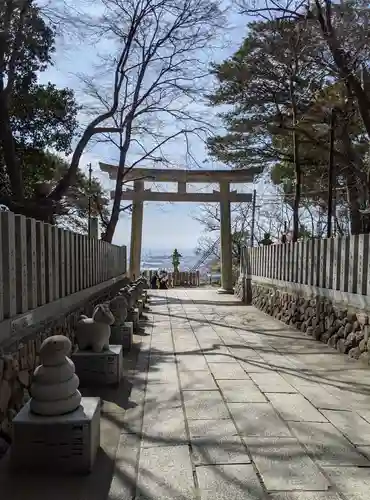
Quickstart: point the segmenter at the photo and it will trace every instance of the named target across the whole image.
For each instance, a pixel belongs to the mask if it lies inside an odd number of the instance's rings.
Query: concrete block
[[[122,345],[124,350],[130,350],[132,346],[133,342],[133,322],[126,322],[122,325],[114,326],[111,327],[111,331],[110,342],[114,345]]]
[[[76,372],[80,380],[81,386],[118,384],[122,378],[123,370],[123,350],[122,345],[110,345],[108,350],[97,353],[90,351],[78,351],[71,356],[76,368]]]
[[[82,399],[80,407],[76,410],[68,414],[53,417],[36,415],[30,412],[29,402],[25,405],[13,420],[13,441],[10,452],[12,467],[19,468],[43,470],[79,473],[83,474],[89,473],[92,469],[100,443],[100,398],[87,397]]]

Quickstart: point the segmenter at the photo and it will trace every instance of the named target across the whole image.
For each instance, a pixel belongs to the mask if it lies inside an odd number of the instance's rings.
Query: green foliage
[[[71,145],[77,126],[77,115],[78,109],[72,89],[58,89],[50,83],[44,86],[35,84],[24,94],[13,93],[10,111],[10,120],[15,141],[15,147],[23,178],[25,198],[32,198],[34,194],[34,187],[39,182],[54,180],[56,172],[54,163],[47,151],[52,150],[67,154],[71,151]],[[3,183],[2,189],[11,190],[8,181]],[[0,157],[2,157],[2,149],[0,145]]]
[[[17,2],[7,0],[0,5],[0,64],[4,70],[0,76],[0,120],[9,124],[11,135],[6,135],[3,128],[0,132],[0,196],[13,197],[12,175],[18,168],[22,174],[22,192],[25,200],[30,200],[37,204],[40,183],[48,183],[50,190],[68,170],[69,164],[57,154],[69,154],[72,149],[72,142],[78,127],[77,116],[79,109],[73,91],[67,88],[61,90],[51,83],[41,85],[37,83],[37,74],[51,64],[51,58],[54,51],[55,34],[52,27],[48,26],[35,2],[31,0]],[[54,221],[70,228],[85,231],[87,227],[89,188],[88,178],[82,171],[78,171],[76,181],[69,189],[59,208],[58,215]],[[92,216],[98,216],[104,219],[108,216],[108,200],[100,183],[93,178],[91,189],[91,206]]]
[[[302,30],[297,36],[296,25],[292,22],[276,22],[265,21],[249,23],[249,35],[239,49],[232,57],[221,64],[214,66],[214,73],[218,82],[218,86],[214,94],[209,97],[211,105],[226,105],[231,106],[230,110],[220,114],[227,130],[226,134],[212,138],[209,142],[210,154],[219,160],[236,168],[247,168],[252,165],[264,168],[272,161],[287,159],[292,160],[285,152],[276,148],[272,142],[272,138],[275,134],[287,136],[291,127],[291,97],[289,91],[289,80],[294,76],[295,91],[299,96],[299,112],[301,113],[309,106],[311,96],[323,86],[325,79],[312,62],[316,56],[314,31]],[[293,75],[292,65],[297,53],[303,64],[297,75]],[[307,93],[307,80],[311,81],[310,93]]]
[[[38,150],[42,150],[46,148],[52,148],[59,152],[67,153],[71,152],[71,142],[77,129],[77,113],[79,109],[72,90],[67,88],[59,89],[50,82],[46,85],[33,84],[26,91],[16,88],[11,99],[10,113],[11,123],[14,136],[20,149],[25,148],[32,148]]]
[[[55,49],[54,41],[55,37],[52,27],[48,26],[42,16],[39,8],[34,0],[4,0],[0,5],[0,37],[2,72],[0,79],[2,84],[1,91],[6,87],[12,92],[13,88],[23,94],[37,81],[37,72],[44,70],[51,61],[51,57]]]
[[[220,114],[226,130],[225,134],[211,138],[208,143],[210,154],[219,160],[235,168],[257,167],[270,174],[273,183],[280,186],[285,194],[285,200],[294,210],[294,215],[298,218],[297,204],[293,202],[297,195],[298,206],[313,206],[320,211],[327,210],[328,172],[331,109],[336,108],[336,118],[333,154],[336,174],[334,187],[337,191],[336,201],[338,209],[346,206],[350,208],[352,232],[357,233],[361,225],[359,207],[368,197],[369,148],[368,138],[359,104],[346,80],[333,62],[333,53],[323,38],[318,23],[312,18],[303,20],[272,20],[249,23],[248,35],[239,49],[231,58],[213,67],[218,84],[215,92],[208,97],[212,106],[227,106],[227,111]],[[339,45],[343,44],[347,53],[353,55],[349,59],[352,71],[358,79],[361,64],[367,66],[369,58],[369,47],[364,37],[369,18],[369,10],[361,0],[339,5],[333,4],[333,21],[336,26]],[[300,166],[301,195],[296,191],[297,165]],[[365,69],[365,90],[370,95],[369,75]],[[294,162],[293,131],[297,139],[296,163]],[[357,19],[361,34],[357,32],[352,19]],[[297,111],[293,120],[294,103]]]
[[[75,183],[70,187],[64,200],[62,213],[57,219],[57,223],[72,229],[85,232],[87,231],[89,204],[89,196],[91,196],[91,216],[105,220],[109,214],[109,199],[106,193],[97,179],[92,178],[91,189],[89,189],[89,180],[87,175],[83,171],[78,170]],[[45,164],[48,162],[49,169],[45,180],[49,181],[52,186],[63,176],[69,167],[69,163],[55,155],[49,154],[45,154],[44,158]]]

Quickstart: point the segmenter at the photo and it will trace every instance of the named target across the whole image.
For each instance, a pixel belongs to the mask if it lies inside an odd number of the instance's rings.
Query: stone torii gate
[[[230,202],[252,202],[252,195],[248,193],[239,193],[235,191],[230,191],[230,184],[253,182],[254,176],[259,173],[259,169],[237,170],[187,170],[134,168],[127,170],[124,176],[125,182],[132,181],[135,189],[125,189],[122,194],[122,200],[133,200],[132,213],[131,240],[130,253],[130,276],[137,278],[140,274],[141,251],[142,243],[143,205],[144,201],[169,202],[194,202],[198,203],[211,202],[216,202],[220,203],[221,228],[220,232],[221,248],[221,293],[233,293],[232,266],[232,244]],[[219,191],[213,190],[213,193],[191,193],[186,190],[186,183],[219,183]],[[155,192],[145,188],[145,181],[172,183],[178,183],[178,192]],[[118,167],[100,162],[101,171],[108,173],[110,179],[116,180]],[[114,199],[114,191],[111,191],[111,199]]]

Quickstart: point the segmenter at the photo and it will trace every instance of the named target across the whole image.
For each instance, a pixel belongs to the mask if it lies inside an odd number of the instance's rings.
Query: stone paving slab
[[[314,406],[319,409],[328,409],[341,410],[351,409],[349,403],[343,398],[339,399],[331,393],[330,393],[328,389],[317,384],[307,384],[299,387],[299,392]]]
[[[225,436],[230,437],[238,435],[237,429],[233,421],[229,418],[230,419],[215,420],[217,419],[201,420],[188,420],[188,426],[190,438],[191,439],[198,437],[204,437]]]
[[[265,361],[261,359],[261,361],[259,360],[253,359],[249,361],[239,360],[238,358],[238,362],[247,373],[271,373],[275,369],[267,365]]]
[[[140,452],[139,470],[135,500],[196,500],[195,488],[188,446],[171,446],[169,447],[164,447],[142,448]]]
[[[336,427],[355,445],[370,445],[370,424],[359,415],[357,413],[349,411],[340,411],[322,410],[323,413],[332,424]]]
[[[180,371],[180,382],[182,391],[193,390],[219,390],[212,375],[209,371]]]
[[[229,413],[220,393],[217,391],[184,391],[183,394],[186,416],[189,419],[208,419],[212,417],[216,419],[229,419]]]
[[[302,445],[303,444],[310,454],[320,465],[325,466],[329,465],[338,466],[364,466],[369,467],[370,463],[333,425],[329,423],[303,422],[292,422],[288,425]]]
[[[250,380],[249,376],[239,363],[209,363],[209,368],[212,374],[216,380],[239,380],[243,379]]]
[[[228,403],[228,407],[235,422],[240,434],[244,436],[259,437],[291,437],[291,433],[287,425],[276,412],[270,403]]]
[[[208,371],[208,366],[205,357],[200,353],[197,355],[177,355],[177,359],[178,367],[180,371]]]
[[[268,491],[291,490],[326,491],[329,487],[329,483],[300,445],[296,439],[290,438],[243,438],[255,464],[262,478],[263,483]]]
[[[334,492],[305,492],[299,491],[301,492],[288,492],[270,493],[271,500],[342,500],[338,493]]]
[[[320,412],[300,394],[283,394],[279,393],[277,394],[269,393],[268,398],[274,407],[280,414],[285,421],[297,421],[320,422],[328,422],[324,415]]]
[[[259,388],[263,392],[267,393],[271,392],[276,393],[296,393],[297,391],[294,387],[287,382],[280,374],[276,373],[264,373],[266,374],[251,373],[250,377]]]
[[[362,468],[346,467],[344,470],[341,466],[337,468],[325,468],[324,471],[326,475],[331,482],[333,484],[346,500],[369,500],[370,482],[369,468]]]
[[[165,364],[152,365],[147,375],[147,382],[151,384],[167,384],[177,378],[177,369],[175,363],[163,363]]]
[[[235,360],[233,354],[228,351],[227,353],[226,351],[222,353],[216,353],[218,352],[212,353],[204,353],[205,355],[206,361],[209,363],[221,363],[219,364],[228,363],[233,363],[237,364],[237,361]]]
[[[119,441],[113,474],[113,476],[108,495],[108,500],[132,500],[136,491],[136,481],[140,447],[140,437],[136,435],[122,434]]]
[[[197,467],[196,472],[199,484],[201,500],[260,500],[264,498],[264,492],[252,465],[246,464],[229,464],[227,465],[207,466]]]
[[[263,394],[254,383],[250,380],[218,380],[218,384],[224,397],[227,402],[249,402],[262,403],[267,402],[266,398]]]
[[[216,464],[231,464],[235,463],[240,464],[244,463],[246,464],[251,462],[245,446],[239,436],[222,436],[212,436],[191,438],[191,443],[193,455],[193,461],[195,465]]]

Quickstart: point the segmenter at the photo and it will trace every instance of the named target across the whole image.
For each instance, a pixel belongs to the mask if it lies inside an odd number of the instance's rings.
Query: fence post
[[[66,230],[65,237],[65,274],[66,292],[67,297],[71,292],[71,261],[70,240],[70,232]]]
[[[53,258],[52,235],[52,227],[49,223],[44,225],[45,237],[45,254],[46,276],[46,302],[49,303],[53,301],[54,294],[53,275]]]
[[[27,243],[26,218],[22,215],[15,215],[15,249],[16,271],[16,291],[17,313],[25,313],[28,309],[28,305],[27,266]]]
[[[4,318],[9,318],[15,315],[17,306],[16,291],[16,277],[15,244],[15,220],[13,212],[0,212],[1,219],[2,241],[2,257],[3,279],[3,314]]]
[[[45,226],[42,222],[36,221],[36,256],[37,274],[38,278],[37,283],[37,288],[38,306],[43,306],[46,302],[46,270],[45,247]]]
[[[54,300],[60,299],[60,266],[59,243],[59,229],[53,225],[51,229],[52,233],[52,247],[53,257],[54,291]]]
[[[26,221],[27,249],[27,267],[28,275],[27,279],[28,291],[28,309],[35,309],[38,305],[38,296],[37,283],[40,277],[37,273],[37,259],[36,254],[37,250],[36,245],[36,219],[27,218]]]
[[[65,259],[65,235],[66,231],[60,228],[58,229],[59,235],[58,239],[59,253],[59,289],[60,297],[65,297],[66,293]]]

